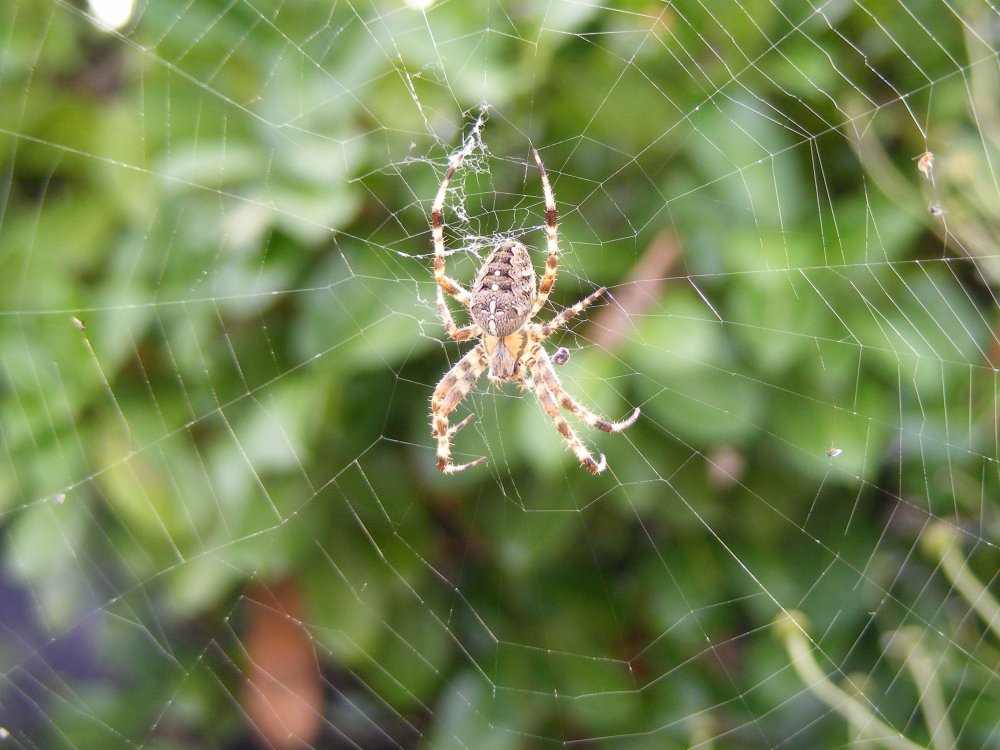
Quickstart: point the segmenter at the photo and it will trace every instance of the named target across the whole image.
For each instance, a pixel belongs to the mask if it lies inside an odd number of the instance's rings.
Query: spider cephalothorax
[[[548,253],[545,270],[536,290],[534,270],[526,246],[515,240],[502,240],[488,256],[469,291],[446,275],[442,209],[449,181],[463,159],[464,151],[455,157],[441,185],[431,210],[431,225],[435,256],[434,267],[437,284],[437,310],[449,336],[457,342],[479,337],[481,341],[455,365],[437,385],[431,399],[432,435],[438,439],[438,468],[445,473],[453,473],[481,464],[485,457],[458,466],[451,461],[450,446],[452,436],[472,419],[472,413],[455,426],[449,426],[448,417],[486,369],[491,382],[515,381],[525,390],[533,390],[544,410],[585,468],[596,474],[606,469],[605,456],[596,461],[560,413],[560,407],[578,416],[591,426],[607,432],[617,432],[633,424],[640,412],[637,407],[625,421],[611,422],[590,411],[564,391],[542,342],[602,295],[606,289],[601,288],[544,324],[530,322],[546,303],[556,277],[559,251],[555,200],[538,152],[533,149],[533,157],[540,171],[546,209],[546,233]],[[469,309],[473,322],[461,328],[455,324],[444,297],[445,292]],[[569,357],[561,355],[558,360],[563,363]]]

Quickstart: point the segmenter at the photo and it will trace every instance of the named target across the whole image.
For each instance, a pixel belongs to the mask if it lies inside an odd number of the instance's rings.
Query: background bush
[[[2,724],[19,747],[237,747],[263,719],[246,696],[251,667],[303,633],[321,668],[313,746],[531,747],[579,740],[592,747],[838,747],[895,730],[880,742],[985,747],[997,741],[1000,689],[989,605],[997,571],[996,315],[998,16],[988,4],[704,3],[440,3],[425,11],[398,3],[149,2],[124,33],[97,30],[79,3],[15,1],[5,7],[0,62],[0,496],[5,610],[0,697]],[[447,200],[448,244],[453,275],[468,281],[495,237],[512,233],[540,248],[543,205],[529,145],[539,147],[557,190],[564,257],[549,314],[605,284],[616,299],[552,343],[573,351],[561,374],[569,390],[616,419],[641,406],[641,421],[622,436],[582,433],[612,468],[597,479],[580,470],[531,397],[483,383],[462,408],[479,416],[455,441],[458,456],[488,456],[489,465],[452,478],[437,475],[427,416],[431,388],[468,346],[448,343],[435,314],[427,214],[450,158],[482,117],[481,137]],[[261,611],[287,615],[302,628],[259,638]],[[845,692],[834,701],[794,650],[799,637],[822,675]],[[921,173],[914,158],[933,151],[933,170]]]

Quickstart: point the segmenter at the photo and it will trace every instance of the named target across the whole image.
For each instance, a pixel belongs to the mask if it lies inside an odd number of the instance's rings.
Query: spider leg
[[[451,165],[439,189],[431,209],[431,222],[432,236],[435,254],[434,263],[435,278],[440,288],[464,306],[468,307],[470,295],[458,282],[446,275],[445,270],[445,249],[444,242],[442,210],[449,182],[456,170],[461,164],[465,154],[460,152]]]
[[[607,465],[605,457],[602,453],[598,462],[593,456],[560,413],[558,404],[555,398],[541,380],[536,380],[532,383],[536,395],[547,415],[552,421],[559,432],[567,442],[582,465],[588,470],[595,474],[603,472]]]
[[[432,425],[432,436],[437,438],[437,467],[446,474],[456,473],[485,462],[486,458],[482,457],[468,463],[457,465],[451,461],[451,438],[475,416],[471,414],[454,426],[449,426],[448,416],[469,392],[488,365],[488,359],[485,349],[481,344],[477,344],[444,376],[435,389],[431,399]]]
[[[532,374],[539,377],[532,377],[530,382],[537,397],[546,414],[569,445],[580,462],[585,468],[595,474],[600,473],[605,470],[607,464],[605,456],[601,453],[599,461],[595,459],[561,414],[557,398],[548,385],[545,370],[551,368],[540,344],[536,344],[537,349],[541,351],[541,356],[532,367]]]
[[[559,379],[544,348],[539,345],[537,353],[533,352],[535,363],[533,367],[533,374],[537,375],[563,408],[574,414],[592,427],[607,432],[619,432],[633,425],[641,412],[637,407],[626,419],[619,421],[611,421],[593,412],[581,404],[566,392]]]
[[[534,391],[535,388],[534,379],[527,366],[518,367],[518,370],[514,377],[514,380],[522,391]]]
[[[536,327],[539,337],[537,340],[543,340],[559,329],[566,325],[571,319],[580,313],[603,295],[607,291],[603,286],[590,295],[569,308],[567,308],[553,318],[547,323],[540,325]]]
[[[474,323],[468,325],[460,328],[455,323],[451,313],[447,306],[442,289],[439,285],[437,288],[437,312],[439,317],[443,323],[447,334],[453,339],[457,341],[463,341],[480,336],[482,332],[478,325]]]
[[[546,225],[545,229],[548,254],[544,273],[540,280],[538,289],[529,318],[533,318],[541,309],[547,300],[556,278],[559,250],[558,240],[557,211],[553,192],[541,159],[536,149],[532,149],[533,156],[540,171],[546,210]]]

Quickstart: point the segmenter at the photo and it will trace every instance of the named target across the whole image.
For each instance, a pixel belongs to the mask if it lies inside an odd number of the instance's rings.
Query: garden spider
[[[464,150],[454,158],[431,207],[431,224],[434,249],[434,270],[437,283],[437,311],[449,337],[460,342],[479,337],[479,342],[440,380],[431,398],[432,436],[437,438],[437,467],[448,475],[483,463],[485,456],[463,464],[454,464],[451,457],[451,438],[475,416],[471,414],[455,425],[450,427],[448,417],[488,367],[490,382],[515,381],[524,390],[533,390],[544,410],[584,467],[596,475],[607,467],[604,454],[596,461],[559,411],[560,406],[603,432],[618,432],[632,425],[640,415],[637,407],[627,419],[613,423],[592,412],[564,391],[542,342],[603,295],[606,288],[601,288],[543,324],[530,322],[546,303],[556,278],[558,255],[557,214],[554,196],[538,151],[531,149],[539,170],[545,199],[548,256],[544,273],[536,290],[535,273],[527,250],[521,242],[508,239],[499,242],[483,263],[469,291],[446,274],[442,210],[449,182],[465,156]],[[445,292],[468,309],[474,322],[461,328],[456,325],[444,297]],[[569,354],[558,353],[558,361],[565,362]]]

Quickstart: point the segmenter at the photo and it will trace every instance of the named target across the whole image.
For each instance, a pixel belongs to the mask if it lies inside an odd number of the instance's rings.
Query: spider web
[[[130,4],[14,1],[0,9],[0,524],[0,743],[18,748],[338,747],[997,747],[1000,743],[997,336],[1000,221],[1000,13],[987,1],[862,2],[396,3],[167,0]],[[568,392],[613,420],[643,410],[634,426],[612,436],[574,425],[610,468],[595,478],[581,468],[532,395],[481,380],[453,416],[477,415],[453,441],[456,461],[486,456],[486,464],[449,478],[437,473],[427,414],[431,390],[472,344],[448,342],[437,317],[427,214],[451,159],[465,153],[444,203],[449,274],[467,284],[498,239],[516,237],[544,259],[544,204],[531,146],[542,155],[560,208],[560,274],[542,320],[605,285],[609,294],[547,345],[571,353],[558,373]]]

